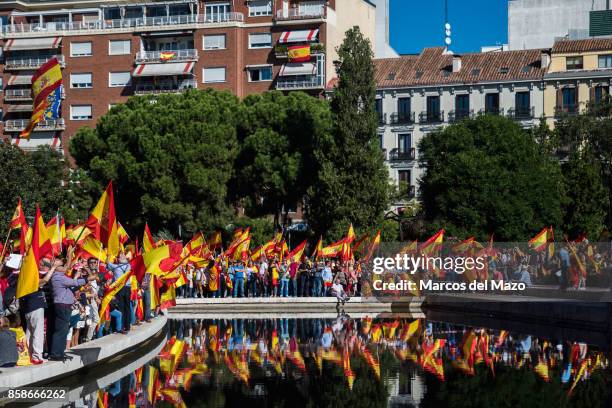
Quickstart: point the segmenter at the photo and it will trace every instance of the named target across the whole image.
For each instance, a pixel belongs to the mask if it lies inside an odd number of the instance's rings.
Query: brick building
[[[181,91],[192,88],[211,88],[229,90],[240,97],[272,89],[287,91],[301,90],[317,94],[321,93],[334,69],[333,62],[337,57],[336,48],[342,41],[345,30],[357,24],[374,45],[376,5],[368,0],[212,0],[125,1],[20,0],[16,1],[0,1],[0,15],[2,22],[3,57],[0,63],[2,71],[2,136],[5,141],[17,144],[27,150],[46,143],[60,149],[81,126],[91,126],[115,104],[123,102],[131,95]],[[31,76],[36,69],[54,55],[62,63],[64,84],[61,120],[40,122],[29,140],[19,140],[19,132],[26,126],[32,110],[30,94]],[[311,58],[308,62],[290,63],[287,58],[287,46],[310,44]]]

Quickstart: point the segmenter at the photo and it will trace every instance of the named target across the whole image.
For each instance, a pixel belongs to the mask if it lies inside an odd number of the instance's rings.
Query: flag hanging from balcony
[[[174,59],[176,56],[176,52],[168,51],[164,51],[160,53],[160,60],[163,61],[168,61]]]
[[[59,112],[61,101],[62,76],[60,64],[57,58],[52,58],[38,69],[32,78],[32,88],[31,88],[33,103],[33,110],[30,122],[26,128],[20,133],[20,137],[28,139],[32,131],[41,120],[50,120],[59,118]]]
[[[298,45],[294,46],[288,46],[288,56],[289,62],[306,62],[310,60],[311,56],[311,50],[310,45]]]

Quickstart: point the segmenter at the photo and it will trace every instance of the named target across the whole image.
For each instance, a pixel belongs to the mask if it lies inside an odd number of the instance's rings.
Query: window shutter
[[[561,107],[563,106],[563,98],[562,89],[558,89],[557,92],[557,102],[556,106],[560,108]]]
[[[590,95],[589,99],[591,103],[595,103],[596,87],[597,86],[591,86],[589,90]]]

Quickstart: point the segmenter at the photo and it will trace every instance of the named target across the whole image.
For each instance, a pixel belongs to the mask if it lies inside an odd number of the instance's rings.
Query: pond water
[[[87,375],[87,382],[93,384],[82,389],[82,380],[73,383],[72,402],[66,406],[111,407],[385,407],[564,407],[611,407],[609,351],[574,339],[545,338],[519,332],[467,326],[423,319],[399,318],[353,318],[342,314],[336,318],[305,319],[293,318],[259,319],[244,318],[222,319],[174,319],[169,321],[165,336],[114,362],[110,373]]]

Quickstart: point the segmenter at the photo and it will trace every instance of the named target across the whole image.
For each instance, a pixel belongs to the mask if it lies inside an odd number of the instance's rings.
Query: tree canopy
[[[525,131],[510,119],[488,115],[474,119],[469,119],[432,133],[420,142],[420,164],[427,169],[420,183],[424,214],[431,230],[445,228],[450,234],[463,237],[473,235],[485,241],[493,232],[497,241],[520,241],[528,238],[545,226],[561,227],[563,216],[563,206],[565,198],[564,183],[558,161],[541,149],[530,132]]]

